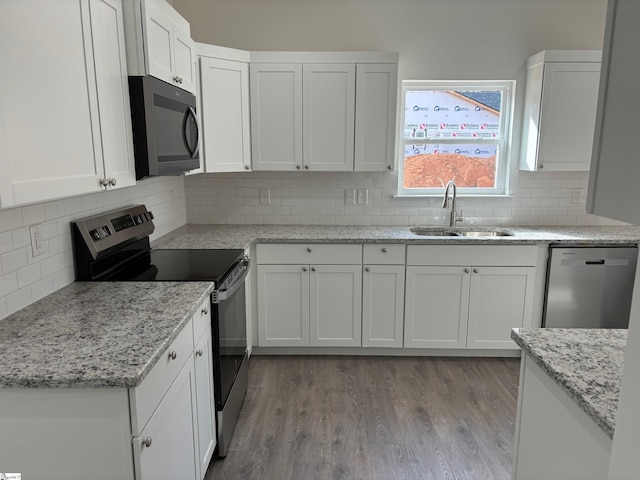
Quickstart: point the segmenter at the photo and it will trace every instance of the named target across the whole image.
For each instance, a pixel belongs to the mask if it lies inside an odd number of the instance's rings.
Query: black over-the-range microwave
[[[129,83],[136,171],[136,180],[149,176],[176,175],[199,167],[199,139],[200,133],[196,115],[196,101],[195,96],[184,90],[150,76],[129,76]]]

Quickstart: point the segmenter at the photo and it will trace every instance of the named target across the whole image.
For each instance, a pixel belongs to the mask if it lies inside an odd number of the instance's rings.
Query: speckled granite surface
[[[135,387],[140,383],[196,311],[198,306],[212,290],[213,284],[206,282],[97,282],[91,283],[73,283],[0,321],[0,349],[2,356],[0,363],[0,388],[15,387],[23,388]]]
[[[627,339],[627,330],[603,329],[513,329],[511,338],[554,380],[558,383],[575,402],[588,414],[609,437],[613,438],[625,348]]]
[[[514,232],[514,236],[496,237],[430,237],[417,235],[411,232],[407,226],[323,226],[287,225],[185,225],[152,242],[152,248],[244,248],[253,241],[268,243],[300,243],[305,242],[328,243],[375,243],[392,242],[418,244],[530,244],[548,243],[591,244],[601,243],[614,244],[638,243],[640,237],[640,226],[579,226],[517,227],[501,226],[500,228]],[[482,230],[490,228],[485,226],[462,226],[456,228],[462,230]]]

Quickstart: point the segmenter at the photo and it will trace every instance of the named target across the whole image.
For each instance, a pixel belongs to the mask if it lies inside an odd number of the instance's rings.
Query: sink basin
[[[457,232],[459,236],[474,237],[493,237],[508,236],[512,236],[514,233],[504,230],[483,230],[479,231],[463,231]]]
[[[422,227],[413,227],[409,229],[413,234],[422,236],[445,237],[452,237],[459,236],[459,233],[442,228]]]

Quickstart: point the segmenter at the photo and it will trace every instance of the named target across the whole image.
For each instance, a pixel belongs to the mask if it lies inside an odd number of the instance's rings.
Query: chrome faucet
[[[457,188],[455,182],[451,179],[447,184],[445,190],[443,201],[442,208],[448,208],[449,192],[451,186],[452,188],[451,209],[449,227],[455,227],[458,221],[463,221],[462,210],[459,216],[456,211],[456,204]]]

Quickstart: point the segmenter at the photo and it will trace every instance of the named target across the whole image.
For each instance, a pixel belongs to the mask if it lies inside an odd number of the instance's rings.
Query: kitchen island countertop
[[[213,289],[213,283],[207,282],[75,282],[57,291],[0,321],[0,350],[2,354],[0,365],[0,388],[55,388],[116,387],[129,388],[138,386]]]
[[[465,237],[461,236],[447,237],[421,236],[411,232],[409,226],[352,226],[308,225],[212,225],[189,224],[178,228],[155,240],[151,245],[155,248],[245,248],[253,242],[266,243],[380,243],[477,245],[488,244],[508,245],[560,243],[570,245],[625,244],[639,243],[640,237],[640,227],[619,225],[611,226],[499,226],[499,228],[513,232],[514,236],[486,237]],[[455,230],[484,230],[492,228],[486,226],[460,225]],[[437,225],[428,227],[449,230],[447,226]]]
[[[523,350],[523,354],[529,355],[541,369],[551,377],[609,437],[613,438],[624,356],[628,330],[606,329],[512,329],[512,338]]]

